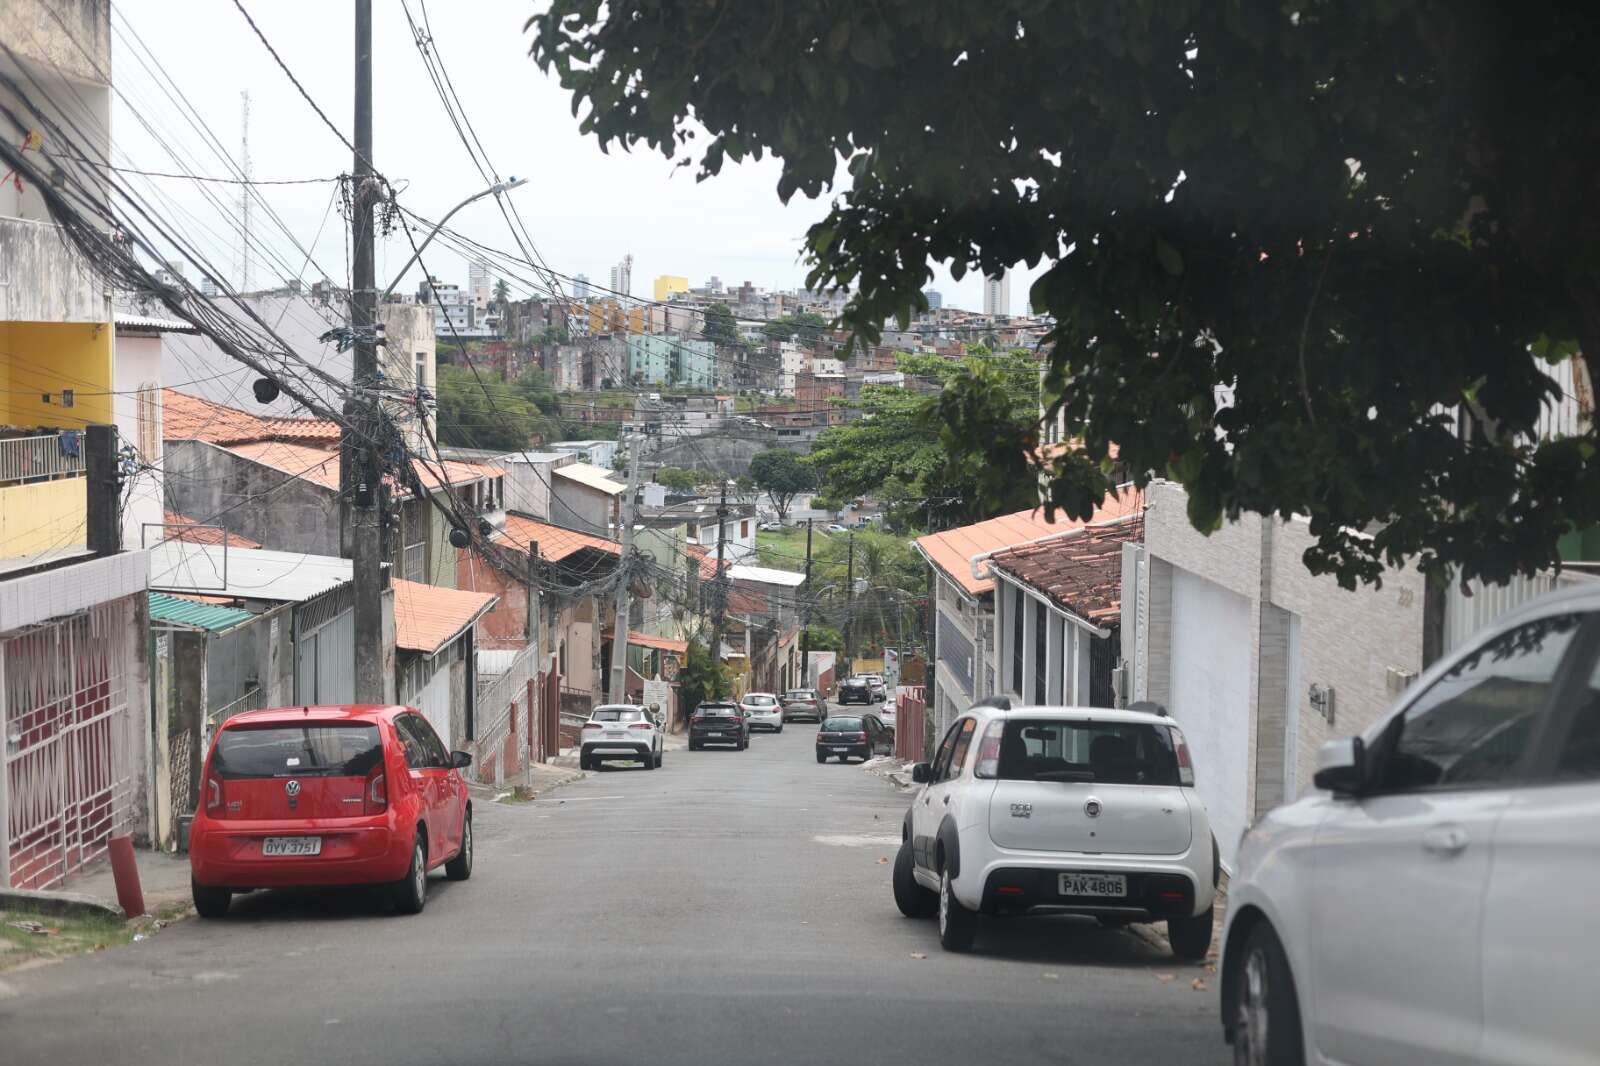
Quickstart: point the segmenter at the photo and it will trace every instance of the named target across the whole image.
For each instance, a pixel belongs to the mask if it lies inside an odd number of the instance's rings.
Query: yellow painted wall
[[[86,542],[86,480],[81,477],[0,487],[0,558],[20,556]]]
[[[112,423],[113,357],[113,330],[106,324],[0,322],[0,424],[81,428],[90,423]],[[74,390],[74,407],[62,407],[61,390]],[[40,399],[43,393],[50,393],[50,403]]]
[[[653,297],[656,302],[666,302],[674,292],[687,292],[690,288],[688,279],[684,277],[671,275],[661,275],[654,279],[653,290]]]

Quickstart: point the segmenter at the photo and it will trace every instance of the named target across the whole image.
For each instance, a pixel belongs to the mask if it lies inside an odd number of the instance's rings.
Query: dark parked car
[[[822,724],[816,738],[816,757],[820,764],[829,758],[837,756],[842,763],[852,757],[866,759],[876,755],[892,755],[894,748],[894,731],[873,714],[847,716],[837,715],[827,718]]]
[[[829,710],[826,700],[817,689],[792,689],[782,694],[781,698],[784,720],[789,721],[804,719],[820,723],[827,717]]]
[[[874,696],[871,686],[865,677],[850,677],[845,679],[840,683],[838,691],[838,701],[840,705],[853,704],[857,703],[870,706],[874,701]]]
[[[730,744],[737,750],[746,750],[749,742],[749,730],[747,718],[735,703],[702,703],[694,712],[690,719],[688,744],[689,750],[698,750],[708,744]]]

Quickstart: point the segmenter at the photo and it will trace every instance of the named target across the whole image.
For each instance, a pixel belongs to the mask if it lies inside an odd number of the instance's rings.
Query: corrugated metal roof
[[[742,565],[735,565],[728,568],[728,575],[731,580],[737,581],[741,580],[787,587],[797,587],[805,582],[804,573],[765,567]]]
[[[292,602],[302,602],[352,581],[351,560],[317,555],[256,549],[242,549],[167,540],[150,549],[148,587],[157,590],[208,595],[228,594],[240,598]]]
[[[196,327],[187,321],[121,312],[117,310],[114,314],[114,324],[116,328],[121,329],[163,332],[178,332],[192,334],[198,333]]]
[[[154,622],[187,626],[213,632],[222,632],[253,620],[256,616],[248,611],[237,608],[212,604],[156,592],[148,592],[150,620]]]
[[[595,465],[581,462],[577,462],[555,469],[556,474],[612,495],[620,494],[626,492],[626,486],[610,478],[609,472]]]

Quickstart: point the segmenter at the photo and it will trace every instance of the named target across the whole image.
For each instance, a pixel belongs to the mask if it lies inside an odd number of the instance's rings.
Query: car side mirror
[[[451,764],[454,769],[465,769],[471,765],[473,758],[470,753],[463,751],[453,751],[451,754]]]
[[[1319,748],[1317,768],[1312,781],[1316,787],[1341,795],[1350,796],[1359,795],[1365,784],[1366,756],[1364,742],[1359,736],[1329,740]]]
[[[927,783],[931,778],[931,766],[927,763],[917,763],[913,765],[911,772],[911,778],[914,783]]]

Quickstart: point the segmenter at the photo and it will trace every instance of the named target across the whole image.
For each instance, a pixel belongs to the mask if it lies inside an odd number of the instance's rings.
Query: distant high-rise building
[[[930,310],[941,310],[943,301],[942,295],[938,290],[928,289],[923,292]]]
[[[613,293],[625,296],[631,295],[631,271],[634,258],[629,254],[610,269],[610,288]]]
[[[573,298],[579,300],[586,300],[590,294],[590,280],[586,274],[580,273],[573,278]]]
[[[475,305],[480,309],[487,306],[491,298],[492,278],[489,265],[486,261],[480,259],[469,262],[469,279],[468,292]]]
[[[1011,313],[1011,303],[1009,277],[1009,269],[996,278],[986,277],[984,283],[983,314],[990,317],[1009,317]]]
[[[711,275],[708,279],[705,286],[705,290],[708,295],[714,295],[724,293],[724,286],[719,277],[715,275]]]
[[[653,285],[653,298],[657,303],[668,301],[674,292],[688,292],[690,287],[687,278],[679,276],[667,275],[662,275],[655,278]]]

